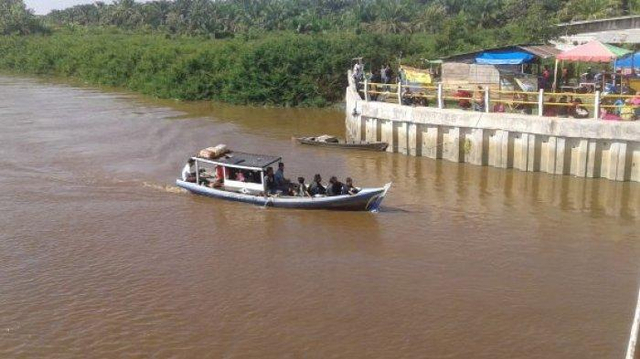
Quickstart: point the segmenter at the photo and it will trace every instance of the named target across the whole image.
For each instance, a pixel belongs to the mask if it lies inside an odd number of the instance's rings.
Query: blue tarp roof
[[[640,69],[640,52],[636,52],[633,56],[630,55],[617,60],[615,65],[617,69],[620,68],[631,68],[633,61],[633,65],[635,69]]]
[[[529,53],[521,51],[509,51],[507,52],[484,52],[477,57],[476,58],[476,63],[480,64],[493,65],[518,65],[532,61],[536,57]]]

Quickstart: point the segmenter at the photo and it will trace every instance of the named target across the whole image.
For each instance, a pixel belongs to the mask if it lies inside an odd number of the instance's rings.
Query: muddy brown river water
[[[205,103],[191,104],[152,100],[126,93],[74,86],[58,82],[2,75],[0,83],[0,358],[178,357],[243,358],[622,358],[626,348],[640,277],[640,185],[495,169],[385,153],[351,152],[298,146],[290,140],[293,135],[345,132],[340,110],[272,109]],[[367,186],[395,182],[379,214],[269,209],[196,197],[172,186],[188,154],[218,142],[243,151],[283,155],[289,176],[321,174],[354,177],[357,184]]]

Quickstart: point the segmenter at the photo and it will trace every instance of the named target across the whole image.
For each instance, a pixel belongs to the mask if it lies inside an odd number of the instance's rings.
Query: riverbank
[[[236,104],[251,104],[285,106],[326,106],[343,100],[343,90],[346,85],[344,69],[350,67],[352,57],[363,56],[372,61],[380,63],[402,51],[418,53],[430,45],[426,38],[417,37],[410,41],[398,41],[403,36],[342,33],[332,33],[313,35],[298,35],[291,33],[271,33],[258,37],[243,36],[232,39],[216,40],[188,37],[170,38],[164,35],[100,31],[71,32],[58,31],[49,36],[0,36],[0,70],[32,75],[50,75],[73,78],[94,85],[116,86],[160,98],[187,100],[216,100]]]

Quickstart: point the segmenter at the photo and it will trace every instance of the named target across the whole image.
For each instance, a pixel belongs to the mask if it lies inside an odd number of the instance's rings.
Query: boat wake
[[[154,184],[156,183],[143,182],[143,186],[149,188],[159,191],[165,192],[168,193],[181,194],[189,192],[177,186],[166,185]]]

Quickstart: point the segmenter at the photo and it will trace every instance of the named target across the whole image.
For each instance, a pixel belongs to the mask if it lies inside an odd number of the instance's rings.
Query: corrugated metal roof
[[[561,51],[552,46],[548,45],[528,45],[524,46],[517,46],[521,49],[543,59],[551,58],[556,56],[561,53]]]

